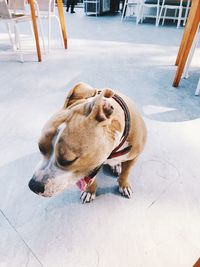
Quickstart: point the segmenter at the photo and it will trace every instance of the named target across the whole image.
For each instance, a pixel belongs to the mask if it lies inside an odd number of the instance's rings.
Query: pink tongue
[[[85,191],[87,187],[88,184],[87,183],[84,178],[83,178],[79,180],[76,184],[81,191]]]
[[[76,184],[81,191],[86,191],[87,187],[93,183],[95,179],[95,177],[93,178],[89,178],[91,177],[87,176],[79,180]]]

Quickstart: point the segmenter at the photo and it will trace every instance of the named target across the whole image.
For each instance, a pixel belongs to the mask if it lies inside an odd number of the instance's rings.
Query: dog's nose
[[[39,193],[44,193],[44,190],[45,188],[43,183],[36,181],[32,178],[29,183],[28,185],[29,187],[33,192],[38,194]]]

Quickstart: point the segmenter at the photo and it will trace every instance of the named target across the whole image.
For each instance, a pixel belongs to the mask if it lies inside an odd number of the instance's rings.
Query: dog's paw
[[[127,187],[119,187],[119,191],[123,196],[127,198],[131,198],[133,194],[132,188],[129,186],[125,186]]]
[[[89,203],[95,199],[96,195],[95,193],[92,193],[85,191],[81,193],[81,197],[80,198],[82,202],[82,204]]]
[[[118,164],[114,166],[110,166],[111,169],[113,174],[114,174],[114,175],[119,177],[121,173],[122,169],[121,164]]]

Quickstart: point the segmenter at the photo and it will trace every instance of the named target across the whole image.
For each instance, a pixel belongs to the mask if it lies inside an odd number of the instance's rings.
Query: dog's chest
[[[108,160],[104,163],[109,165],[111,166],[114,166],[122,162],[129,160],[129,153],[113,158],[109,159],[106,159]],[[128,144],[127,140],[119,150],[123,150],[125,148],[129,146],[129,142]]]

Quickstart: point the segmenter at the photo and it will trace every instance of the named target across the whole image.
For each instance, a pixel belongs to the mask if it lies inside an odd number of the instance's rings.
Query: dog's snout
[[[40,193],[44,193],[44,191],[45,187],[43,183],[36,181],[32,178],[29,183],[28,185],[31,190],[35,193],[39,194]]]

